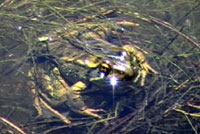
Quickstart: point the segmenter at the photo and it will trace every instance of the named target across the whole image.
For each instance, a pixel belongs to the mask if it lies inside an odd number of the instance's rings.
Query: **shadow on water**
[[[52,1],[47,0],[41,1],[5,0],[0,3],[0,106],[0,134],[26,133],[65,134],[69,133],[96,134],[121,134],[140,133],[149,134],[153,133],[158,134],[163,134],[167,133],[176,134],[198,134],[200,131],[199,113],[200,113],[199,87],[200,77],[200,68],[199,21],[200,2],[195,0],[172,1],[140,0],[131,1],[125,0],[110,1],[104,0],[99,1],[95,0],[70,0]],[[138,49],[143,52],[149,65],[160,73],[157,74],[149,72],[146,77],[144,86],[141,86],[141,77],[136,81],[138,75],[142,75],[141,70],[145,70],[142,65],[144,61],[135,56],[131,57],[134,62],[131,63],[134,75],[128,79],[118,80],[114,88],[110,85],[109,78],[91,81],[91,78],[96,78],[99,74],[100,68],[93,65],[110,60],[111,64],[118,65],[125,64],[124,68],[119,71],[114,70],[119,76],[125,74],[128,68],[128,63],[120,60],[118,56],[122,53],[122,47],[125,45],[134,45]],[[49,87],[49,85],[44,86],[44,76],[49,76],[53,79],[50,83],[56,88],[54,82],[61,76],[71,91],[72,85],[78,81],[84,82],[88,87],[80,92],[68,92],[68,97],[58,98],[46,98],[51,95],[43,95],[42,89]],[[36,100],[30,85],[31,81],[34,81],[38,88],[36,91],[42,99],[47,100],[47,104],[54,110],[59,112],[61,116],[43,105],[42,107],[44,115],[39,117],[34,103]],[[103,117],[100,119],[74,112],[85,106],[88,108],[101,109],[105,111],[97,113]],[[88,55],[93,58],[90,62],[94,62],[91,68],[85,67],[80,59],[88,60]],[[59,68],[60,76],[53,75],[52,71],[54,67]],[[31,69],[35,71],[33,77],[27,77]],[[64,122],[62,116],[69,118],[71,124]],[[66,98],[70,101],[66,103]],[[105,73],[110,72],[107,69]]]

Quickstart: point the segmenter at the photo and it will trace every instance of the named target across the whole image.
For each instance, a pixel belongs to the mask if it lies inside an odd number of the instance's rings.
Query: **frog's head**
[[[136,71],[135,72],[133,67],[132,67],[130,62],[127,56],[127,53],[124,51],[123,51],[118,55],[112,55],[108,56],[108,59],[104,60],[99,66],[99,71],[100,77],[105,77],[110,79],[111,80],[113,78],[120,80],[128,79],[129,78],[134,76]]]

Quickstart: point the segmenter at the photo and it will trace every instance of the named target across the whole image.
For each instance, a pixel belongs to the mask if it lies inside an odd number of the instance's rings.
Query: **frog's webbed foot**
[[[105,110],[101,109],[96,109],[88,108],[83,101],[81,95],[80,96],[80,91],[86,88],[86,87],[85,83],[84,83],[80,81],[78,81],[78,82],[71,86],[70,91],[69,89],[68,102],[67,100],[68,105],[72,110],[77,112],[83,114],[98,118],[101,118],[101,116],[94,112],[101,112]]]
[[[101,119],[102,117],[95,112],[106,112],[102,109],[93,109],[85,107],[83,107],[82,109],[81,107],[81,112],[90,116],[91,116]]]

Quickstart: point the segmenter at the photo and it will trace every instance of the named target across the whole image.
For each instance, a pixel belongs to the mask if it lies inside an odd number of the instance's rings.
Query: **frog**
[[[84,82],[80,81],[77,82],[71,86],[68,85],[66,81],[61,74],[61,73],[58,67],[54,66],[49,68],[45,68],[43,64],[43,66],[38,66],[37,64],[37,67],[31,69],[28,73],[29,78],[31,79],[29,83],[30,88],[34,97],[34,107],[36,108],[38,115],[38,117],[43,115],[43,103],[47,102],[50,106],[57,107],[65,105],[70,108],[70,110],[74,111],[74,112],[94,117],[100,119],[103,117],[97,113],[99,112],[104,112],[104,110],[102,109],[96,109],[88,108],[85,104],[80,94],[81,90],[85,89],[86,88],[86,84]],[[69,124],[72,122],[66,118],[65,123]]]
[[[132,79],[136,83],[140,79],[140,85],[144,87],[147,74],[151,72],[156,75],[160,74],[154,69],[153,69],[147,61],[145,55],[149,53],[147,52],[137,45],[133,44],[125,44],[119,45],[111,43],[108,40],[109,36],[113,37],[114,36],[119,36],[123,35],[124,27],[128,27],[128,29],[134,27],[138,27],[139,24],[131,21],[121,20],[123,21],[118,21],[106,23],[94,23],[90,22],[84,23],[79,23],[74,27],[70,27],[66,26],[64,30],[58,30],[54,32],[49,33],[43,37],[49,37],[47,40],[51,49],[56,54],[58,46],[66,40],[66,44],[70,44],[80,49],[77,53],[78,56],[67,56],[64,54],[59,55],[60,59],[66,62],[73,62],[90,68],[99,70],[99,77],[91,78],[91,81],[99,80],[103,78],[113,80],[111,79],[123,80]],[[85,51],[86,54],[80,56],[79,54],[83,52],[79,51],[81,50]],[[67,49],[72,53],[72,51],[77,51],[70,48]],[[113,52],[115,54],[109,54]],[[103,51],[104,55],[101,54]],[[101,52],[97,52],[97,50]]]
[[[68,57],[61,57],[61,59],[67,62],[74,62],[85,66],[89,68],[98,69],[99,71],[99,77],[89,79],[91,80],[89,81],[95,81],[100,80],[104,78],[108,79],[111,81],[112,79],[121,80],[128,80],[133,79],[134,82],[138,82],[141,77],[140,84],[140,86],[144,86],[147,74],[150,72],[156,75],[160,74],[154,69],[153,69],[147,61],[145,56],[144,55],[143,49],[135,45],[123,45],[122,47],[110,46],[112,50],[118,53],[118,55],[109,55],[106,57],[98,57],[94,55],[90,55],[85,57],[80,58]]]
[[[65,104],[69,107],[74,111],[79,113],[88,115],[97,118],[101,118],[103,117],[97,113],[105,110],[101,109],[96,109],[88,108],[85,104],[82,98],[81,93],[83,89],[87,89],[87,84],[79,79],[89,79],[90,82],[105,80],[109,80],[112,86],[115,86],[116,81],[131,80],[138,82],[140,78],[140,85],[143,86],[145,85],[145,80],[148,73],[151,72],[154,74],[158,74],[158,72],[150,66],[146,59],[145,54],[144,56],[145,51],[136,45],[129,44],[120,46],[116,45],[112,43],[107,40],[108,36],[112,35],[117,36],[124,30],[120,25],[136,26],[140,26],[135,23],[130,22],[126,21],[120,21],[112,24],[100,23],[101,24],[91,23],[81,23],[76,25],[76,27],[66,27],[61,30],[57,30],[49,33],[44,36],[38,38],[39,42],[43,44],[35,48],[41,48],[38,50],[34,50],[37,52],[35,55],[37,60],[40,57],[45,57],[52,56],[49,58],[56,58],[56,62],[52,63],[56,66],[48,70],[44,66],[40,66],[36,63],[35,67],[29,71],[29,76],[32,80],[30,86],[33,92],[34,100],[34,104],[39,116],[43,114],[41,106],[41,99],[43,99],[51,105],[55,107],[60,105]],[[66,69],[63,74],[63,69],[69,64],[73,64],[73,66],[83,66],[87,70],[95,70],[97,73],[93,76],[89,77],[85,75],[78,74],[77,79],[70,87],[67,80],[71,76],[65,75],[71,70]],[[68,119],[66,123],[71,123]],[[63,66],[59,66],[61,62]]]

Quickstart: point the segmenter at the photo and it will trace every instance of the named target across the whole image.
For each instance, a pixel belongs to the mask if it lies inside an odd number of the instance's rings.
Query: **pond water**
[[[166,133],[177,134],[198,134],[200,130],[199,114],[194,113],[200,113],[199,87],[200,79],[200,46],[199,42],[200,38],[200,26],[199,22],[200,2],[195,0],[184,0],[180,1],[174,0],[169,1],[165,0],[113,0],[109,1],[105,0],[65,0],[57,1],[45,0],[41,1],[37,0],[33,1],[16,0],[5,0],[0,2],[0,97],[0,133],[5,134],[23,133],[60,134],[72,133],[91,134],[95,133],[102,134],[122,134],[139,133],[146,134],[162,134]],[[44,88],[44,75],[52,76],[52,68],[56,66],[59,68],[62,77],[67,84],[67,86],[71,86],[80,80],[85,83],[87,87],[79,93],[72,92],[68,98],[69,103],[63,103],[58,106],[52,106],[50,101],[46,101],[51,107],[70,120],[71,124],[61,121],[61,118],[43,105],[42,107],[44,115],[39,118],[34,103],[36,100],[31,90],[30,83],[33,79],[28,77],[28,73],[33,67],[35,70],[34,81],[39,89],[35,90],[41,95],[40,88]],[[84,104],[87,108],[98,109],[102,109],[105,111],[97,113],[103,117],[100,119],[75,112],[69,107],[76,104],[73,97],[81,97],[81,101],[78,104],[78,110]],[[110,72],[117,76],[117,85],[110,85],[109,79],[112,78]],[[99,72],[104,73],[104,79],[96,80],[90,80],[93,78],[99,76]],[[135,46],[137,51],[131,51],[132,47],[127,50],[122,46],[126,45]],[[9,121],[25,132],[21,132],[3,119]],[[125,60],[120,59],[124,51],[128,52],[124,56]],[[142,85],[142,77],[145,77],[144,85]],[[54,79],[50,84],[54,85]],[[92,60],[88,62],[89,56]],[[124,74],[130,76],[125,78]],[[147,73],[146,78],[143,73]],[[57,101],[54,97],[52,101]],[[159,73],[156,74],[153,69]],[[40,71],[41,67],[44,71]],[[87,60],[87,66],[85,66]]]

